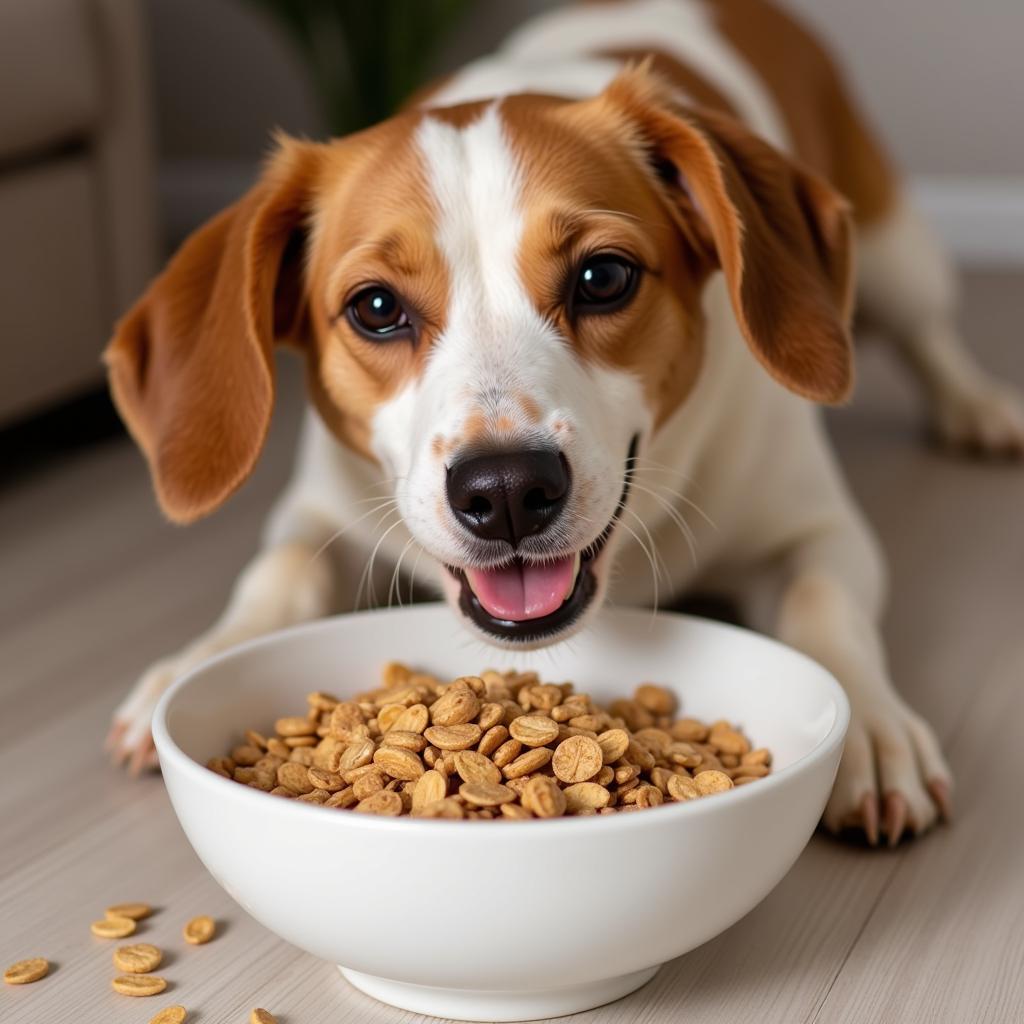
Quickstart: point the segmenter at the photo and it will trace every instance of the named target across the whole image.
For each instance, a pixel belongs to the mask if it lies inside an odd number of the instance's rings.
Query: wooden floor
[[[205,873],[180,832],[157,776],[134,782],[105,764],[99,746],[113,705],[145,665],[198,632],[218,611],[234,574],[254,547],[262,514],[286,475],[298,407],[298,375],[290,366],[266,459],[246,491],[216,518],[185,531],[160,523],[139,456],[120,440],[91,448],[0,493],[0,964],[43,954],[57,966],[51,977],[34,985],[0,990],[0,1018],[8,1024],[136,1024],[171,1002],[185,1004],[198,1024],[242,1023],[253,1005],[267,1007],[285,1024],[405,1022],[414,1019],[351,990],[332,967],[286,946],[245,915]],[[716,940],[666,966],[649,986],[623,1001],[577,1018],[603,1024],[858,1022],[1020,1022],[1024,1013],[1024,468],[954,461],[922,445],[914,397],[887,352],[867,347],[857,401],[830,421],[854,490],[881,533],[893,566],[893,599],[887,625],[895,677],[910,700],[936,724],[957,774],[956,824],[895,851],[856,849],[818,835],[776,891],[743,921]],[[112,943],[91,937],[88,924],[112,901],[150,900],[161,909],[137,936],[168,950],[166,995],[139,1002],[110,992]],[[1024,277],[985,275],[968,281],[966,321],[974,345],[1003,376],[1024,384]],[[213,945],[187,948],[180,938],[181,923],[197,913],[214,914],[225,926]]]

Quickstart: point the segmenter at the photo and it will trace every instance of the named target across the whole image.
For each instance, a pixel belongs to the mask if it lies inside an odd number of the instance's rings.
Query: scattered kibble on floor
[[[127,937],[135,932],[137,926],[135,920],[128,917],[113,916],[101,919],[93,922],[90,926],[92,933],[98,937],[108,939]]]
[[[126,996],[135,997],[146,997],[156,995],[164,991],[167,986],[166,979],[153,975],[127,974],[115,977],[111,983],[114,991]]]
[[[135,974],[145,974],[156,970],[162,962],[163,954],[159,948],[150,944],[143,943],[119,947],[113,954],[113,964],[120,972]]]
[[[213,918],[206,916],[198,916],[188,921],[183,930],[183,936],[188,943],[195,945],[205,944],[213,939],[216,931],[216,926]]]
[[[149,917],[153,912],[152,906],[144,902],[129,902],[111,906],[106,909],[105,916],[110,919],[119,918],[128,918],[137,921]]]
[[[4,982],[10,985],[17,985],[28,984],[40,980],[48,974],[50,965],[46,958],[36,957],[23,960],[13,964],[4,971]]]
[[[187,1012],[186,1008],[180,1005],[174,1005],[163,1009],[150,1019],[149,1024],[184,1024],[187,1017]]]
[[[163,950],[147,942],[117,947],[112,956],[113,965],[120,973],[111,979],[111,988],[118,994],[130,997],[152,997],[166,991],[168,980],[150,973],[159,967],[163,960]],[[144,902],[131,902],[112,905],[105,910],[105,918],[92,922],[91,931],[100,938],[119,938],[134,933],[137,922],[153,914],[153,906]],[[50,962],[44,957],[32,957],[12,964],[4,970],[4,982],[9,985],[26,985],[46,977],[50,969]],[[188,920],[183,929],[183,935],[188,944],[199,945],[212,941],[216,933],[216,922],[211,916],[202,915]],[[183,1005],[172,1005],[163,1008],[150,1018],[149,1024],[185,1024],[189,1012]],[[277,1024],[277,1018],[266,1009],[254,1007],[249,1014],[249,1024]]]

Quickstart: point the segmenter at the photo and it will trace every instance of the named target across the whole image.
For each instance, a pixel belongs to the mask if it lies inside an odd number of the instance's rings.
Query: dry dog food
[[[133,997],[147,997],[163,992],[167,985],[166,980],[158,976],[145,974],[127,974],[115,977],[111,982],[113,990],[120,994]]]
[[[280,797],[358,813],[429,818],[522,820],[625,812],[658,806],[664,802],[697,799],[756,781],[770,773],[771,755],[767,748],[755,749],[741,730],[723,719],[709,724],[690,717],[675,717],[678,702],[671,690],[648,683],[637,687],[632,698],[615,700],[604,708],[569,684],[543,683],[535,672],[486,672],[445,682],[395,662],[385,666],[380,687],[346,702],[320,692],[308,694],[306,715],[280,717],[267,734],[250,729],[227,756],[211,758],[207,767],[226,778]]]
[[[276,1018],[265,1009],[258,1008],[251,1010],[250,1017],[250,1024],[277,1024]]]
[[[120,971],[125,973],[144,974],[156,970],[162,962],[163,954],[159,948],[150,944],[144,943],[120,947],[113,953],[113,964]]]
[[[9,966],[4,973],[4,982],[11,985],[29,984],[45,977],[49,970],[49,963],[45,958],[37,957],[20,961]]]
[[[123,938],[133,934],[137,926],[135,920],[129,917],[113,916],[108,916],[103,919],[94,922],[89,926],[93,934],[101,938]]]
[[[183,1024],[187,1016],[187,1012],[186,1008],[180,1005],[176,1005],[165,1008],[153,1016],[148,1024]]]
[[[105,916],[110,919],[117,918],[128,918],[137,922],[152,915],[152,908],[149,904],[141,902],[130,902],[111,906],[106,909]]]
[[[214,920],[208,916],[199,916],[188,921],[183,930],[183,936],[188,943],[195,945],[205,944],[213,939],[216,928]]]

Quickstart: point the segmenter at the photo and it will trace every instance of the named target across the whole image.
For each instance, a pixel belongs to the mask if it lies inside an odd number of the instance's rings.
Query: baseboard
[[[922,211],[943,239],[958,263],[963,266],[1008,267],[1024,267],[1024,177],[940,177],[920,176],[911,179],[910,188]]]
[[[958,263],[965,266],[1024,266],[1024,178],[919,176],[911,179],[910,187],[922,210],[944,240]],[[178,159],[165,161],[160,169],[160,187],[165,240],[174,247],[196,226],[235,200],[257,176],[258,163],[243,159]]]

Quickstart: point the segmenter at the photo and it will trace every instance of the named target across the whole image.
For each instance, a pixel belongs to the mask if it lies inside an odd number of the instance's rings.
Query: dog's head
[[[325,145],[283,140],[259,183],[242,200],[194,234],[119,326],[107,355],[115,401],[149,460],[161,505],[173,520],[190,521],[218,507],[250,474],[267,430],[273,397],[271,350],[276,341],[302,346],[308,357],[313,398],[330,429],[395,480],[399,508],[412,535],[439,563],[451,603],[493,642],[538,643],[565,636],[603,598],[636,452],[686,398],[698,377],[704,343],[700,293],[710,273],[723,271],[739,326],[758,360],[784,385],[814,400],[838,400],[849,388],[850,231],[845,205],[830,188],[728,119],[683,112],[665,87],[642,70],[623,73],[598,97],[580,102],[529,95],[400,116],[359,135]]]

